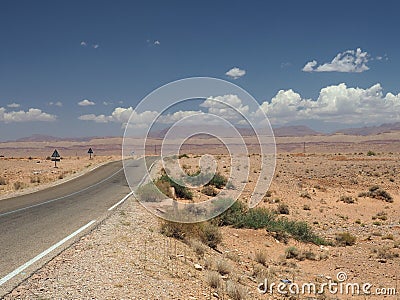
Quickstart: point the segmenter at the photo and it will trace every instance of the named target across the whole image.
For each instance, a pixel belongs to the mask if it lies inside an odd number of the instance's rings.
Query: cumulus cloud
[[[360,73],[369,70],[369,68],[367,65],[370,56],[367,52],[363,52],[359,47],[355,50],[348,50],[338,54],[333,58],[331,62],[318,65],[317,61],[313,60],[309,62],[301,69],[305,72],[337,72],[356,73]]]
[[[85,114],[87,115],[82,115],[78,117],[79,120],[88,121],[93,121],[97,123],[108,123],[109,121],[109,117],[105,116],[104,114],[100,115],[90,114]]]
[[[56,101],[58,102],[49,102],[48,104],[49,106],[53,106],[62,107],[63,105],[61,101]]]
[[[95,49],[99,48],[100,47],[99,44],[94,44],[92,47]]]
[[[154,45],[160,45],[161,44],[160,41],[156,40],[154,41]]]
[[[241,69],[237,67],[233,67],[233,68],[229,70],[224,74],[230,77],[234,79],[237,79],[245,75],[246,73],[246,71]]]
[[[315,66],[317,65],[317,61],[314,60],[309,62],[303,67],[302,71],[307,72],[311,72],[313,71]]]
[[[117,106],[111,114],[107,116],[102,114],[102,115],[89,114],[85,115],[81,115],[78,119],[86,121],[93,121],[97,123],[107,123],[111,122],[118,123],[122,124],[122,127],[125,127],[129,120],[132,114],[132,122],[130,122],[130,125],[137,128],[145,128],[157,117],[159,113],[155,111],[146,111],[142,113],[138,113],[131,107],[126,108],[118,107]]]
[[[78,103],[79,106],[91,106],[95,105],[95,102],[91,101],[87,99],[85,99],[79,102]]]
[[[1,107],[0,108],[0,122],[9,123],[16,122],[20,122],[41,121],[46,122],[55,121],[57,117],[54,115],[49,114],[44,112],[39,109],[33,108],[31,108],[27,111],[19,110],[21,111],[13,111],[7,112],[5,108]]]
[[[205,100],[200,106],[208,109],[208,113],[211,113],[219,116],[223,116],[226,119],[234,120],[237,119],[241,119],[239,112],[240,113],[245,114],[249,112],[249,107],[242,104],[242,100],[236,95],[229,94],[221,96],[214,97],[210,97]]]
[[[15,103],[11,103],[7,105],[7,107],[12,108],[19,108],[20,106],[20,104],[13,102]]]
[[[263,102],[258,110],[254,107],[246,105],[238,96],[232,94],[206,98],[199,106],[199,110],[179,111],[159,116],[159,112],[150,110],[138,113],[131,107],[126,108],[118,107],[109,115],[84,115],[79,117],[80,120],[93,121],[99,123],[107,123],[112,122],[121,124],[125,127],[131,115],[133,116],[129,125],[135,128],[146,128],[157,118],[157,124],[172,124],[188,116],[200,114],[204,114],[203,120],[207,121],[207,113],[220,116],[234,124],[244,124],[240,113],[248,117],[251,124],[262,125],[264,112],[274,126],[300,122],[317,121],[331,123],[366,125],[377,124],[388,122],[400,122],[400,94],[384,93],[382,86],[378,83],[368,88],[349,87],[344,83],[340,84],[328,86],[321,89],[317,97],[313,99],[304,97],[299,93],[291,89],[279,91],[271,100]]]
[[[306,99],[292,90],[281,90],[277,94],[271,101],[262,103],[261,108],[267,115],[273,124],[283,124],[295,121],[318,120],[325,122],[339,122],[343,124],[367,124],[400,121],[400,94],[395,95],[391,93],[384,94],[381,85],[378,83],[366,89],[360,88],[347,87],[345,83],[337,85],[328,86],[320,90],[319,95],[317,99]]]
[[[80,44],[82,47],[86,47],[87,46],[87,42],[83,41],[82,40]]]
[[[177,122],[182,119],[193,115],[203,114],[203,112],[199,110],[200,111],[185,111],[179,110],[181,111],[177,111],[171,114],[162,115],[157,121],[160,123],[167,124],[171,124]]]

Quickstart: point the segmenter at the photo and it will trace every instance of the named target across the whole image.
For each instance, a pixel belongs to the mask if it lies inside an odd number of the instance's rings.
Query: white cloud
[[[108,123],[110,121],[110,117],[108,117],[104,115],[86,114],[87,115],[82,115],[77,118],[80,120],[89,121],[93,121],[97,123]]]
[[[87,99],[85,99],[79,102],[78,103],[79,106],[91,106],[95,105],[95,102],[91,101]]]
[[[20,104],[16,103],[11,103],[7,105],[7,107],[12,108],[16,108],[20,107]]]
[[[63,105],[61,101],[56,101],[58,102],[49,102],[48,105],[51,106],[55,106],[62,107]]]
[[[87,45],[87,43],[85,41],[81,41],[80,45],[83,47],[86,47]]]
[[[160,117],[157,121],[161,123],[168,124],[172,124],[181,120],[186,117],[188,117],[194,115],[203,114],[203,112],[199,110],[200,111],[184,111],[180,110],[180,111],[173,112],[175,113],[160,116]]]
[[[260,106],[270,119],[272,124],[283,124],[295,121],[318,120],[325,122],[339,122],[343,124],[374,124],[386,122],[395,122],[400,121],[400,94],[395,95],[391,93],[384,94],[380,83],[376,84],[367,89],[347,87],[343,82],[342,84],[329,86],[321,89],[317,100],[306,99],[292,90],[281,90],[277,94],[270,102],[265,102]]]
[[[17,122],[43,121],[44,122],[55,121],[57,117],[53,115],[43,112],[39,109],[33,108],[31,108],[27,111],[19,110],[21,111],[13,111],[7,112],[5,108],[1,107],[0,108],[0,122],[8,123]]]
[[[95,49],[99,48],[99,44],[94,44],[93,47]]]
[[[208,108],[208,113],[214,114],[230,120],[241,119],[239,112],[246,115],[249,111],[249,107],[242,104],[242,100],[236,95],[229,94],[223,96],[211,97],[207,98],[200,106],[203,107]]]
[[[145,128],[157,117],[159,113],[155,111],[146,111],[142,113],[138,113],[131,107],[126,108],[118,107],[108,116],[104,115],[99,115],[89,114],[80,116],[78,119],[86,121],[93,121],[99,123],[107,123],[111,122],[118,123],[122,124],[122,127],[125,127],[129,120],[132,114],[132,120],[131,118],[130,126],[138,128]]]
[[[156,40],[154,41],[154,45],[160,45],[161,44],[160,41]]]
[[[312,60],[305,65],[302,70],[306,72],[337,72],[356,73],[360,73],[369,70],[369,68],[367,65],[370,56],[367,52],[363,52],[359,47],[355,50],[348,50],[338,54],[333,59],[330,63],[325,63],[319,66],[316,60]]]
[[[246,71],[238,68],[239,67],[233,67],[232,69],[228,70],[225,74],[230,77],[234,79],[237,79],[245,75],[246,73]]]
[[[302,71],[307,72],[311,72],[313,71],[315,66],[317,65],[317,61],[314,60],[309,62],[303,67]]]

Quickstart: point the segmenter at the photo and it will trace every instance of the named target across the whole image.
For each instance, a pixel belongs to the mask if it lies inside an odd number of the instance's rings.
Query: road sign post
[[[57,161],[60,161],[60,156],[57,150],[55,149],[51,157],[51,160],[55,162],[55,168],[57,168]]]
[[[92,156],[93,152],[92,148],[89,148],[88,153],[90,155],[90,159],[92,159]]]

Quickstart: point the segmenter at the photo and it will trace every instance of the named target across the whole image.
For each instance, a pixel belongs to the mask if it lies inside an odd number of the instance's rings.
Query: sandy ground
[[[94,156],[90,160],[88,156],[82,157],[77,156],[69,157],[63,157],[61,161],[57,163],[57,168],[55,168],[55,163],[45,158],[36,157],[24,158],[8,158],[6,157],[0,158],[0,199],[11,197],[45,188],[51,185],[57,184],[83,174],[104,163],[111,161],[120,159],[119,155],[111,155],[109,156]]]
[[[358,284],[371,283],[373,296],[361,295],[354,298],[367,299],[399,299],[400,249],[400,204],[397,142],[390,142],[390,135],[386,140],[371,144],[373,138],[369,138],[368,143],[346,141],[346,146],[342,143],[320,144],[320,152],[316,144],[309,144],[306,153],[286,152],[278,153],[276,171],[268,194],[259,205],[274,210],[282,203],[288,205],[289,213],[286,217],[296,220],[304,220],[313,227],[315,232],[333,243],[337,234],[347,232],[357,238],[353,246],[321,246],[290,240],[286,243],[277,241],[272,233],[264,230],[237,229],[229,227],[222,227],[223,240],[217,251],[207,248],[203,257],[195,254],[194,247],[164,236],[159,231],[159,220],[151,215],[132,198],[95,230],[57,257],[11,293],[6,299],[243,299],[284,299],[280,294],[258,294],[257,287],[264,279],[277,284],[287,279],[300,285],[311,282],[319,287],[322,283],[337,282],[337,273],[347,274],[344,283]],[[245,202],[249,199],[258,175],[257,162],[260,158],[257,154],[250,156],[252,163],[249,169],[250,180],[239,200]],[[360,195],[376,185],[393,197],[393,203]],[[220,283],[219,289],[210,287],[208,279],[221,263],[228,265],[228,274],[217,276]],[[322,295],[297,295],[293,299],[350,299],[349,295],[326,293]],[[217,159],[219,171],[227,176],[231,170],[228,157],[221,155]],[[293,246],[309,255],[304,259],[287,258],[285,254],[288,248]],[[187,170],[195,170],[198,163],[198,157],[194,154],[180,160]],[[240,291],[238,298],[228,295],[228,290],[233,286]],[[265,265],[257,262],[256,253],[264,253]],[[395,288],[398,294],[381,296],[376,293],[393,293]],[[296,143],[302,148],[300,141],[291,141],[284,145]],[[374,151],[374,155],[366,155],[369,150]],[[195,264],[201,265],[201,270],[196,270]]]

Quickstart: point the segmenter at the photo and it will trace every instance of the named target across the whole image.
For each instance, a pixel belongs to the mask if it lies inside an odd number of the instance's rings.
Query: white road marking
[[[57,248],[84,230],[89,227],[97,221],[93,220],[88,223],[77,230],[65,238],[60,241],[30,260],[13,271],[4,277],[0,279],[0,286],[2,285],[12,278],[17,275],[30,266]]]
[[[115,204],[108,209],[108,211],[111,211],[112,210],[121,204],[133,194],[134,193],[133,191],[131,192],[125,196],[125,197]]]

